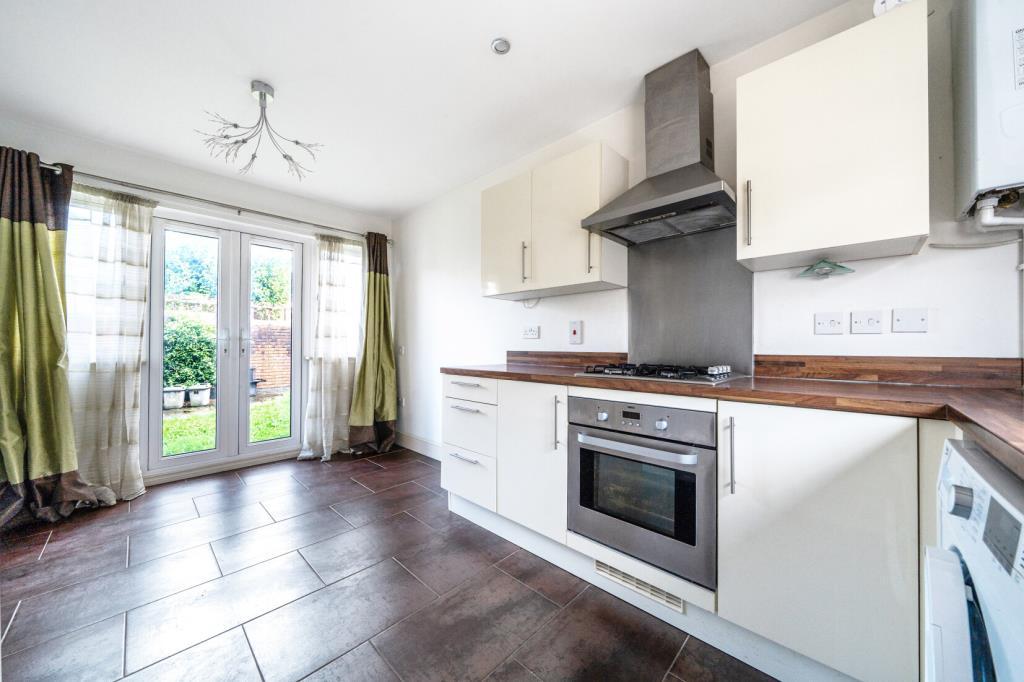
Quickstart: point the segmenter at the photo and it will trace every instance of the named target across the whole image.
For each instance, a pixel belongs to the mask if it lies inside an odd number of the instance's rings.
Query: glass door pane
[[[213,235],[167,229],[164,233],[162,331],[162,403],[161,407],[162,457],[173,457],[185,454],[216,450],[218,445],[217,423],[218,383],[218,341],[220,285],[220,237]]]
[[[243,344],[245,359],[243,366],[243,388],[247,396],[244,437],[248,444],[257,444],[297,438],[298,429],[294,417],[297,412],[294,403],[298,364],[293,353],[297,336],[299,304],[295,293],[297,288],[298,248],[293,244],[265,239],[249,238],[242,241],[248,245],[248,269],[247,343]]]

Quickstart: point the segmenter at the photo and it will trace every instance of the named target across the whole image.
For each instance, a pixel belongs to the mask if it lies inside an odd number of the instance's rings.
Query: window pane
[[[293,250],[260,245],[252,245],[250,249],[249,354],[249,440],[253,443],[291,437],[292,324]]]
[[[212,237],[168,230],[165,234],[164,290],[163,428],[163,456],[171,456],[214,449],[216,445],[217,340],[216,336],[218,293],[219,239]]]

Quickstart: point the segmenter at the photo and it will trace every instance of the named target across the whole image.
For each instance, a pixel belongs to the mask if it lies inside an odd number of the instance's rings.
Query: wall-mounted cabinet
[[[628,162],[603,143],[595,142],[483,191],[481,197],[481,282],[484,296],[517,300],[626,287],[626,248],[581,229],[581,220],[624,191],[628,182]]]
[[[917,253],[929,233],[928,70],[927,3],[918,0],[744,75],[737,80],[737,259],[754,271],[809,265],[820,258],[847,260]]]

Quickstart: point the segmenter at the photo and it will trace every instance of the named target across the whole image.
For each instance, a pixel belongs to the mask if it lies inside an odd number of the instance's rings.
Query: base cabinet
[[[719,401],[718,615],[860,680],[918,680],[917,449],[917,420],[909,418]]]
[[[497,513],[513,521],[564,544],[566,540],[567,516],[567,386],[508,381],[498,381]]]

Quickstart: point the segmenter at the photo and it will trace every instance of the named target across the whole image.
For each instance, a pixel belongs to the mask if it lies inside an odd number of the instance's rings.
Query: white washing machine
[[[956,440],[946,440],[938,483],[939,547],[927,547],[925,571],[925,675],[928,682],[1024,682],[1024,486],[1024,482],[972,443]]]

